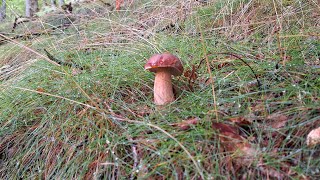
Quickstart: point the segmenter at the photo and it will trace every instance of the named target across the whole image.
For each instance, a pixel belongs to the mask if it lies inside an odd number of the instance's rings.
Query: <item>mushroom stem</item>
[[[174,101],[175,100],[174,97],[172,86],[171,77],[171,73],[165,68],[159,68],[155,75],[154,90],[154,101],[156,105],[164,105]]]

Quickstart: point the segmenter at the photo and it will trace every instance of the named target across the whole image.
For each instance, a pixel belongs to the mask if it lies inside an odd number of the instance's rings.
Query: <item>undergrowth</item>
[[[80,5],[72,24],[65,29],[56,29],[47,33],[12,40],[0,45],[0,66],[14,67],[15,71],[0,70],[6,73],[0,85],[0,179],[32,178],[75,179],[192,179],[196,178],[211,179],[297,179],[315,179],[319,176],[320,156],[319,146],[307,147],[306,136],[313,129],[319,127],[320,62],[319,25],[319,5],[314,1],[250,1],[244,0],[224,1],[140,1],[124,5],[121,11],[106,10],[101,13],[101,4]],[[143,70],[144,63],[152,54],[170,51],[183,61],[185,73],[173,80],[176,100],[162,109],[153,104],[153,92],[154,74]],[[237,127],[240,136],[255,149],[257,154],[239,158],[237,151],[229,151],[214,123],[223,123]],[[74,63],[84,68],[52,65],[45,56],[44,48],[57,58],[65,62]],[[35,23],[46,24],[40,28],[41,32],[55,25],[44,14]],[[24,33],[36,27],[32,25],[19,29],[17,33]],[[197,120],[181,128],[182,123]],[[26,48],[30,48],[44,56],[37,55]],[[234,123],[233,119],[241,119],[240,124]],[[208,67],[213,75],[211,80]]]

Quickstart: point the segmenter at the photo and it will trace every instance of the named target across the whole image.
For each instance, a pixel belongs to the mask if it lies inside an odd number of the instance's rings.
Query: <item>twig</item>
[[[206,48],[206,44],[205,44],[202,32],[198,18],[196,18],[198,27],[200,33],[201,41],[203,49],[203,54],[204,52],[207,68],[207,70],[209,74],[211,82],[212,91],[214,107],[215,114],[217,121],[219,121],[219,117],[218,114],[216,98],[214,86],[214,82],[211,70],[210,65],[208,58],[207,50]]]
[[[33,49],[26,46],[18,42],[13,39],[8,38],[10,37],[5,36],[2,34],[0,34],[0,38],[1,37],[7,40],[12,42],[14,44],[18,45],[18,46],[27,50],[34,53],[39,56],[43,58],[49,62],[50,63],[57,66],[61,66],[59,64],[54,61],[50,60],[49,58],[34,50]]]
[[[247,66],[249,67],[251,71],[254,75],[257,81],[258,85],[258,87],[261,87],[261,83],[258,78],[258,77],[251,66],[238,55],[230,52],[220,52],[222,53],[216,53],[219,54],[229,55],[235,57],[241,61]],[[205,59],[204,57],[200,62],[197,68],[198,69],[199,69],[202,63]],[[215,54],[207,54],[207,56],[210,56]]]
[[[18,34],[12,37],[8,37],[4,38],[3,36],[5,35],[9,35],[9,33],[0,33],[4,39],[0,40],[0,45],[2,45],[10,41],[11,40],[23,38],[30,38],[32,36],[40,36],[44,34],[46,34],[49,32],[47,31],[43,31],[38,32],[35,32],[22,34]]]
[[[219,53],[216,54],[222,54],[229,55],[235,57],[241,61],[247,66],[248,66],[254,75],[257,81],[258,85],[258,87],[261,87],[261,84],[256,74],[251,66],[239,56],[239,55],[228,52],[223,52]]]
[[[133,144],[131,147],[132,152],[133,156],[133,162],[134,160],[132,171],[130,178],[132,180],[134,179],[134,174],[137,168],[138,164],[139,159],[138,161],[137,147]],[[131,141],[133,142],[132,136],[131,138],[128,134],[127,138]]]
[[[83,70],[85,68],[77,64],[73,63],[64,62],[56,58],[51,54],[44,48],[44,50],[49,59],[56,62],[60,65],[71,67],[75,67],[81,69],[79,70]]]
[[[64,97],[61,96],[48,93],[39,91],[26,88],[15,86],[13,86],[2,84],[1,83],[0,88],[1,86],[6,87],[8,87],[21,90],[35,93],[45,95],[52,97],[54,97],[68,101],[72,103],[73,103],[85,106],[86,107],[88,107],[94,109],[98,109],[95,107],[90,105],[77,101]]]

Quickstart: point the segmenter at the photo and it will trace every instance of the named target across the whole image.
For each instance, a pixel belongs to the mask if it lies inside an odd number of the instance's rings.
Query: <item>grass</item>
[[[211,179],[263,179],[274,178],[287,179],[308,178],[315,179],[320,176],[319,171],[320,160],[319,146],[307,147],[306,136],[313,129],[319,126],[319,96],[320,92],[319,65],[319,31],[317,27],[319,12],[314,1],[264,1],[258,2],[234,0],[207,3],[170,1],[139,1],[119,12],[111,11],[105,14],[95,14],[91,19],[83,18],[74,21],[70,28],[19,41],[23,45],[43,54],[43,47],[56,57],[67,62],[74,62],[86,68],[78,73],[73,68],[55,66],[33,53],[10,42],[0,46],[0,65],[10,63],[26,67],[10,74],[10,78],[0,82],[0,178],[32,178],[129,179],[192,179],[196,178]],[[172,52],[182,59],[186,71],[196,70],[196,77],[184,76],[174,78],[176,101],[162,109],[153,105],[153,74],[144,70],[143,65],[153,53]],[[245,143],[225,140],[221,134],[225,133],[214,128],[217,121],[237,129],[237,137],[244,139]],[[239,55],[252,67],[263,86],[258,87],[254,75],[242,61],[230,55],[218,54],[223,52]],[[194,118],[200,119],[185,131],[174,125]],[[247,154],[241,155],[242,146],[246,143],[250,144]],[[23,62],[32,59],[31,63],[18,63],[20,58],[24,58]],[[232,123],[235,118],[249,123]],[[49,23],[44,15],[39,21]],[[208,67],[213,75],[211,81]],[[214,94],[211,87],[214,80]],[[85,5],[90,8],[95,4]],[[18,33],[23,33],[23,27]]]

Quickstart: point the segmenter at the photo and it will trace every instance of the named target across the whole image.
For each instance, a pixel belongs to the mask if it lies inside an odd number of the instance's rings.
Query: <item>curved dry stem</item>
[[[219,119],[218,112],[217,103],[215,91],[214,84],[215,83],[213,77],[211,70],[209,61],[207,53],[206,45],[203,37],[202,29],[201,29],[198,17],[197,16],[196,20],[200,34],[200,39],[202,44],[203,50],[203,54],[204,52],[207,67],[207,71],[208,71],[211,83],[212,91],[214,106],[214,110],[216,118],[216,119],[219,123]]]
[[[4,85],[6,84],[1,84],[0,87],[2,86],[3,87],[7,87],[21,90],[35,93],[49,96],[54,97],[65,100],[69,101],[73,103],[85,106],[90,108],[97,109],[96,107],[77,101],[67,98],[66,98],[62,96],[52,94],[44,92],[42,92],[26,88],[14,86]]]

